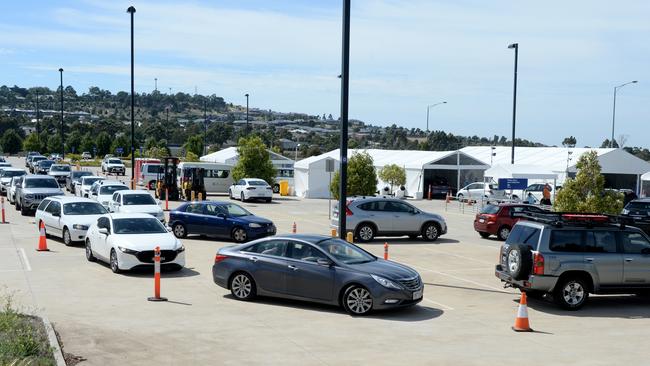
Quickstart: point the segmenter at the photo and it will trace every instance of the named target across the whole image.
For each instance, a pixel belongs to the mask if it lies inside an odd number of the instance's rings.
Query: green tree
[[[383,167],[378,173],[378,178],[390,185],[390,191],[392,194],[394,186],[400,186],[406,184],[406,173],[404,168],[399,166],[395,164],[390,164]]]
[[[70,152],[78,153],[82,153],[79,150],[81,143],[83,137],[82,137],[81,133],[77,130],[74,130],[66,139],[66,150]]]
[[[122,149],[122,156],[128,155],[128,153],[130,149],[130,142],[125,135],[120,135],[115,138],[112,143],[110,149],[111,153],[116,154],[119,147]]]
[[[357,196],[372,195],[376,193],[378,181],[372,157],[366,152],[354,153],[349,159],[347,169],[347,192],[348,196]],[[333,197],[339,199],[340,175],[338,170],[333,176],[330,185],[330,191]]]
[[[568,147],[572,148],[576,146],[577,142],[576,138],[572,136],[568,136],[570,137],[566,137],[563,141],[562,144],[564,147]]]
[[[48,147],[47,151],[50,153],[61,153],[61,149],[62,141],[60,135],[57,133],[50,135],[48,139],[47,140],[47,147]]]
[[[19,134],[14,129],[10,129],[5,131],[0,142],[2,146],[3,152],[7,154],[15,154],[21,151],[23,141]]]
[[[95,146],[95,142],[92,137],[91,133],[86,133],[83,137],[81,141],[81,143],[79,147],[79,152],[88,152],[92,154],[93,153],[93,149]]]
[[[97,135],[97,136],[95,140],[95,145],[97,148],[97,154],[98,156],[102,156],[110,153],[111,145],[111,139],[107,132],[102,132]]]
[[[555,207],[556,211],[573,212],[605,213],[612,214],[616,214],[620,213],[623,207],[623,194],[604,190],[605,179],[601,172],[601,168],[595,151],[591,151],[581,156],[576,165],[578,171],[574,179],[568,179],[558,193],[555,202]]]
[[[257,178],[265,180],[268,184],[273,185],[276,174],[276,170],[271,162],[270,155],[265,144],[259,136],[253,136],[246,138],[244,137],[240,138],[237,150],[239,155],[238,161],[232,171],[233,179],[236,181],[243,178]]]
[[[197,155],[190,151],[186,151],[186,154],[184,160],[186,162],[196,162],[200,161],[199,157]]]
[[[201,156],[203,152],[203,136],[199,135],[193,135],[195,136],[191,136],[183,146],[184,150],[187,152],[191,152],[197,156]]]
[[[23,143],[23,147],[24,151],[40,151],[41,145],[40,143],[38,134],[35,133],[29,134]]]

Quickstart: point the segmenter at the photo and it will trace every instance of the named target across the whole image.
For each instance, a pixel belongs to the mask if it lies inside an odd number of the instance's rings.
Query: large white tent
[[[406,181],[405,185],[408,195],[421,198],[426,190],[424,179],[427,171],[444,171],[454,176],[456,182],[460,182],[461,173],[465,175],[469,172],[480,171],[477,178],[482,179],[482,173],[488,166],[471,158],[462,152],[456,151],[437,152],[433,151],[395,150],[368,149],[352,149],[348,151],[348,157],[357,152],[367,152],[373,159],[375,167],[378,170],[389,164],[394,164],[404,168],[406,172]],[[337,149],[326,153],[301,160],[295,163],[295,190],[297,196],[311,198],[329,198],[329,175],[325,168],[327,159],[335,160],[335,169],[338,171],[340,151]],[[387,183],[379,181],[377,189],[379,192]]]
[[[486,170],[484,174],[485,178],[493,178],[495,181],[499,178],[522,178],[540,180],[557,180],[558,174],[543,166],[537,165],[515,164],[496,164]]]
[[[650,196],[650,172],[645,172],[641,177],[641,190],[639,196],[643,197],[647,197]]]
[[[239,154],[236,147],[229,147],[200,157],[200,161],[225,164],[234,166],[237,162],[239,158]],[[292,173],[294,162],[293,160],[276,153],[270,150],[268,150],[270,157],[272,163],[279,173],[277,179],[287,179],[291,182]]]

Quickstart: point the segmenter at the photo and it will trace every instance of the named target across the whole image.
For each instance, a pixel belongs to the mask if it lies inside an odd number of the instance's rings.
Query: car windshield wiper
[[[372,260],[363,260],[357,261],[347,262],[347,264],[361,264],[368,263],[374,261],[374,260],[370,259]]]

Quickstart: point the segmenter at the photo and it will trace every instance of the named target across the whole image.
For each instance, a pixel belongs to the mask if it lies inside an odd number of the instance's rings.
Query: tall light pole
[[[39,143],[40,145],[40,129],[39,110],[39,94],[37,90],[36,93],[36,126],[37,140]]]
[[[207,127],[208,123],[207,116],[207,98],[204,102],[204,150],[204,155],[207,155]]]
[[[159,90],[157,88],[157,78],[154,78],[155,84],[155,91]]]
[[[300,149],[301,144],[297,144],[295,148],[295,152],[294,161],[297,161],[298,151],[299,147]]]
[[[339,194],[339,237],[344,240],[347,234],[346,221],[347,181],[347,161],[348,139],[348,120],[349,98],[349,64],[350,42],[350,16],[351,0],[343,0],[342,42],[342,57],[341,80],[341,114],[340,153],[340,171]]]
[[[517,79],[518,57],[518,43],[513,43],[508,46],[509,49],[515,49],[514,70],[514,77],[513,100],[512,125],[512,145],[511,160],[511,164],[514,164],[515,156],[515,137],[516,115],[516,108],[517,86]]]
[[[440,102],[433,104],[427,106],[427,113],[426,128],[427,133],[429,130],[429,113],[430,109],[438,105],[444,104],[448,103],[445,101],[441,101],[443,102]]]
[[[170,107],[168,105],[166,108],[166,137],[169,144],[170,139],[169,132],[169,111]]]
[[[64,139],[64,104],[63,99],[64,101],[63,92],[63,71],[65,71],[61,68],[59,69],[60,75],[60,115],[61,119],[60,123],[61,145],[62,159],[65,159],[65,155],[64,146],[65,146]]]
[[[617,90],[627,85],[636,83],[639,82],[635,80],[620,85],[615,87],[614,88],[613,107],[612,128],[611,138],[609,147],[612,148],[614,147],[614,136],[615,130],[616,108],[616,104]]]
[[[249,132],[249,94],[247,93],[245,94],[246,100],[246,134],[250,133]]]
[[[135,176],[134,172],[135,164],[135,151],[134,132],[135,134],[134,125],[134,107],[135,103],[134,86],[134,15],[136,10],[132,5],[126,10],[130,14],[131,28],[130,26],[131,34],[130,32],[131,38],[131,173],[132,181],[134,183]],[[132,182],[131,188],[135,190],[134,184]]]

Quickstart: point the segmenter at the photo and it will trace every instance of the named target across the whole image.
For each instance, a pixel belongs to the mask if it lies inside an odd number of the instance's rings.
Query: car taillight
[[[349,209],[350,208],[346,206],[346,216],[352,216],[353,214],[353,212]]]
[[[226,257],[228,256],[217,254],[216,254],[215,259],[215,264],[220,262],[228,258]]]
[[[533,259],[533,274],[538,275],[543,275],[544,273],[544,258],[542,254],[538,252],[534,254]]]

